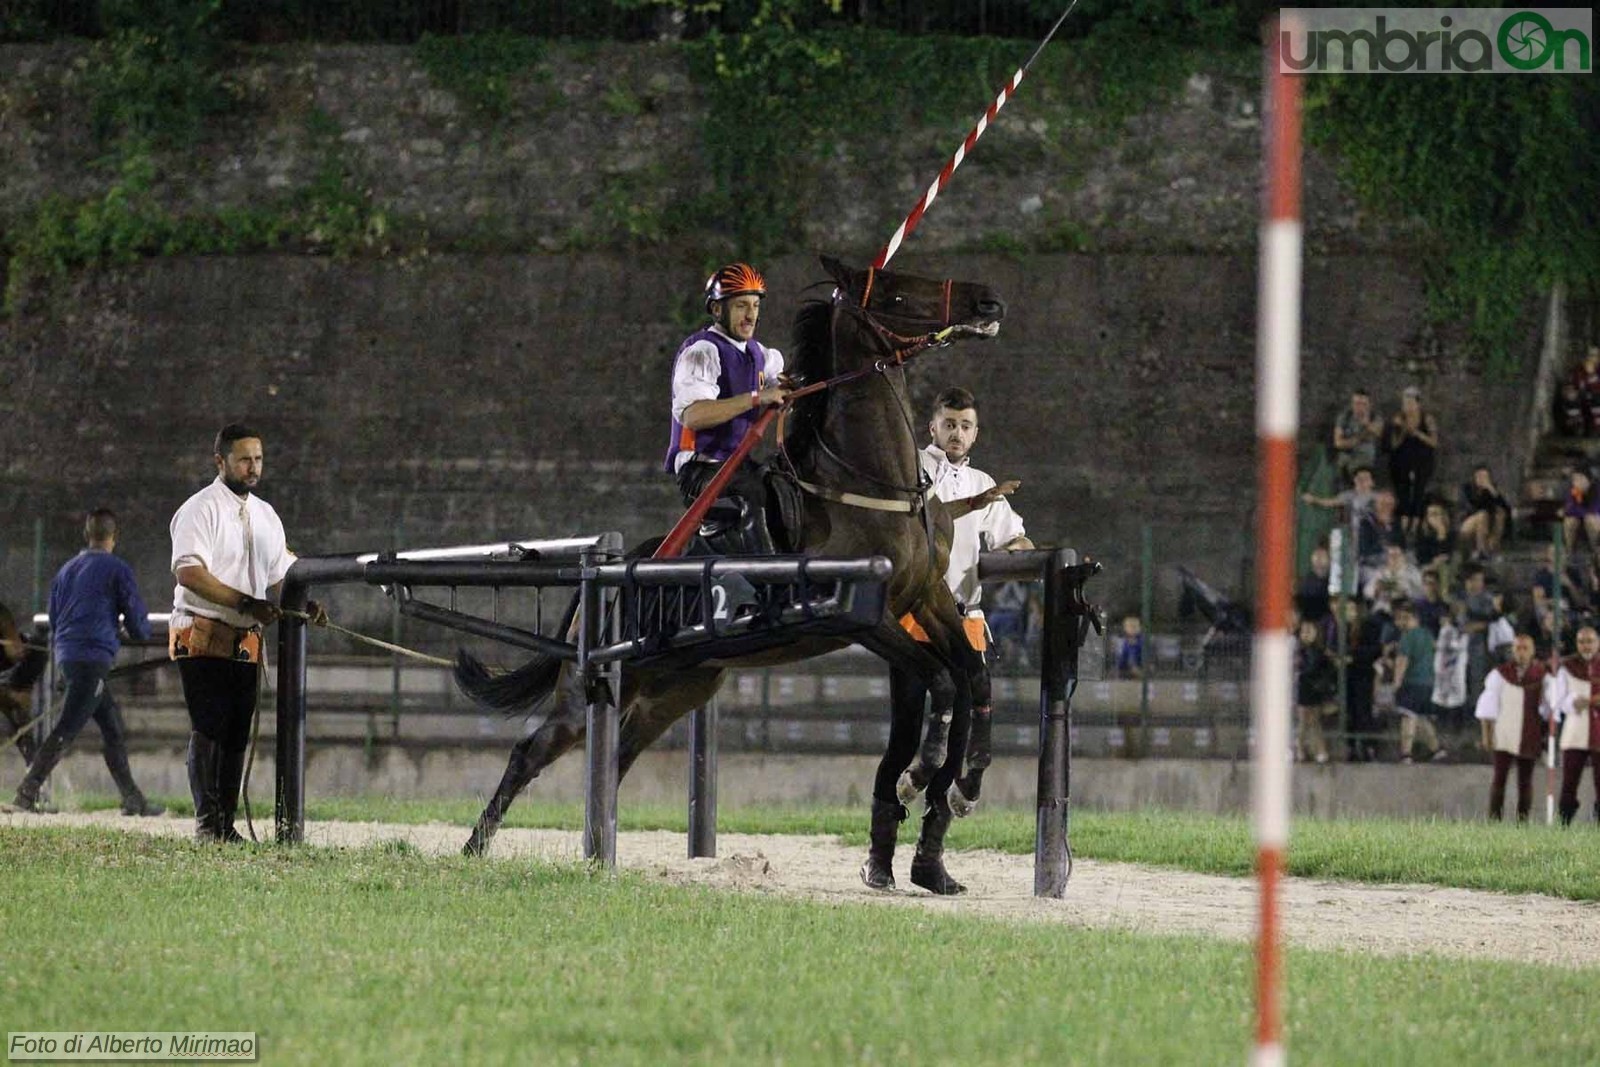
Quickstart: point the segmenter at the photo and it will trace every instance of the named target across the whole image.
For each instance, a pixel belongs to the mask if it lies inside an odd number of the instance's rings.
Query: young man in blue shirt
[[[118,631],[119,615],[131,636],[141,639],[150,637],[148,614],[130,566],[113,552],[117,535],[116,515],[108,509],[95,509],[86,519],[84,530],[87,547],[61,568],[50,584],[49,611],[55,660],[67,684],[59,722],[38,750],[12,804],[21,811],[39,811],[39,793],[46,779],[84,726],[93,717],[102,732],[106,765],[122,796],[122,813],[129,815],[160,815],[165,808],[146,799],[132,778],[126,743],[126,730],[117,704],[110,694],[107,682],[111,666],[121,646]]]

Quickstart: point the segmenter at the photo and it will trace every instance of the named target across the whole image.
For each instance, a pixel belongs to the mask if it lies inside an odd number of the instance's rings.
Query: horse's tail
[[[464,650],[458,650],[453,674],[459,688],[480,706],[499,711],[509,717],[520,711],[530,711],[551,694],[556,686],[563,659],[540,652],[522,666],[510,671],[493,673],[482,661]],[[578,597],[575,592],[563,614],[557,633],[564,635],[570,628],[577,612]]]

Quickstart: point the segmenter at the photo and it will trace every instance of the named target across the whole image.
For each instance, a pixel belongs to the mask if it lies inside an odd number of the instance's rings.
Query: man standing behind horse
[[[721,267],[707,280],[704,305],[714,322],[687,337],[676,354],[672,379],[672,437],[663,468],[675,473],[686,505],[697,499],[758,417],[762,408],[783,403],[788,391],[779,381],[784,366],[782,352],[761,345],[754,337],[765,291],[765,280],[753,267],[741,262]],[[723,494],[739,505],[739,526],[717,537],[716,547],[730,554],[772,554],[775,550],[766,521],[766,465],[748,458],[733,476]]]
[[[938,394],[929,427],[931,442],[919,455],[920,466],[955,521],[945,581],[958,602],[969,644],[981,654],[987,650],[987,633],[980,603],[979,558],[985,548],[1008,551],[1032,549],[1021,519],[1005,499],[1021,485],[1016,479],[1001,483],[970,464],[970,453],[978,435],[977,401],[970,391],[955,386]],[[908,816],[900,798],[911,798],[925,786],[933,768],[915,766],[896,781],[895,776],[910,763],[922,722],[928,690],[908,672],[891,668],[891,698],[894,708],[888,750],[875,782],[869,859],[861,871],[864,882],[874,888],[894,888],[891,864],[900,822]],[[941,863],[943,839],[953,814],[969,813],[978,796],[983,773],[990,761],[991,710],[987,691],[974,693],[961,690],[973,705],[970,739],[950,737],[949,757],[958,760],[966,749],[968,774],[953,785],[953,795],[930,796],[911,874],[912,882],[943,896],[963,892],[965,887],[948,876]],[[901,622],[918,640],[926,639],[909,615]],[[937,732],[943,723],[928,727]]]

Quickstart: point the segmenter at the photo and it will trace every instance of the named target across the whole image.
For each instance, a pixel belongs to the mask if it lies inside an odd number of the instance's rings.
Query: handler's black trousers
[[[254,663],[216,658],[193,657],[177,660],[192,729],[220,745],[227,752],[243,751],[248,745],[250,728],[257,701],[260,667]]]

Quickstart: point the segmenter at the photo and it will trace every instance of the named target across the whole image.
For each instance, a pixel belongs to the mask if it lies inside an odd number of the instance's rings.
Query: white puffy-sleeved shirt
[[[955,520],[946,582],[958,601],[966,607],[969,616],[983,616],[977,606],[982,598],[977,565],[982,551],[996,549],[1026,534],[1023,521],[1003,496],[995,502]],[[918,455],[921,464],[932,480],[934,494],[943,502],[968,498],[996,486],[995,478],[971,466],[969,460],[952,463],[941,448],[930,444]]]
[[[1506,702],[1503,694],[1512,687],[1497,669],[1491,669],[1485,679],[1484,688],[1475,705],[1475,719],[1492,722],[1497,720]],[[1546,673],[1541,686],[1541,697],[1538,711],[1541,718],[1549,720],[1553,709],[1561,708],[1564,698],[1558,676]]]
[[[686,408],[697,401],[721,399],[718,380],[722,370],[720,357],[715,345],[707,340],[701,340],[682,350],[674,364],[672,382],[671,416],[681,424]],[[763,372],[763,382],[774,383],[785,368],[783,356],[778,349],[762,345],[766,357]],[[747,351],[747,343],[733,338],[718,326],[714,325],[709,327],[741,351]],[[675,467],[681,467],[692,453],[680,452],[674,461]]]
[[[170,523],[173,573],[183,566],[202,565],[221,582],[258,599],[265,599],[269,588],[283,580],[296,558],[287,548],[282,523],[272,506],[252,493],[242,499],[227,488],[220,476],[187,500],[175,513]],[[196,615],[220,620],[239,629],[257,625],[252,617],[204,598],[179,584],[174,591],[174,613]]]

